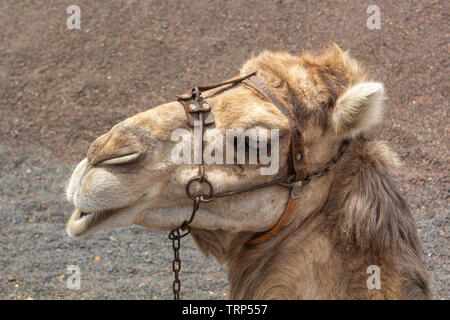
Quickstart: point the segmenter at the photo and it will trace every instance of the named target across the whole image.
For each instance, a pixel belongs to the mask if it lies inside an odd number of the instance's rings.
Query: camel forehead
[[[163,138],[171,133],[176,128],[185,128],[187,124],[186,114],[182,105],[178,102],[170,102],[137,114],[125,120],[128,126],[138,135],[145,135],[150,134],[154,137]]]
[[[240,87],[232,88],[216,93],[212,92],[204,95],[206,100],[210,105],[215,119],[215,126],[220,129],[237,128],[248,128],[259,126],[269,129],[285,129],[289,128],[288,120],[283,115],[279,109],[269,102],[256,95],[252,90],[241,85]],[[170,136],[174,129],[183,128],[189,129],[186,113],[180,102],[170,102],[137,114],[123,121],[117,125],[115,136],[119,137],[121,132],[129,131],[136,135],[150,135],[159,139]]]
[[[254,91],[242,83],[238,86],[224,91],[217,95],[206,96],[206,98],[211,105],[217,124],[218,128],[249,128],[258,126],[270,129],[281,129],[288,128],[289,124],[287,119],[278,108],[271,103],[258,96]]]

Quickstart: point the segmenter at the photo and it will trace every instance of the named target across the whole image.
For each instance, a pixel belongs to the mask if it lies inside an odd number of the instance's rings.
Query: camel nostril
[[[96,164],[105,164],[110,165],[123,164],[131,162],[137,159],[141,154],[140,152],[133,152],[135,153],[130,153],[122,155],[108,159],[102,161]]]
[[[138,136],[133,133],[134,129],[130,124],[125,121],[114,126],[109,132],[97,139],[90,145],[87,156],[89,164],[93,166],[100,164],[107,164],[116,165],[128,163],[139,158],[140,155],[146,150],[144,145],[141,142]]]

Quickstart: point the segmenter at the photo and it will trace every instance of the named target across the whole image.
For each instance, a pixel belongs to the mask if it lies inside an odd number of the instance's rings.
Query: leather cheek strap
[[[294,198],[290,197],[286,208],[284,213],[275,226],[270,229],[270,230],[246,243],[247,246],[251,246],[258,245],[268,240],[278,233],[278,232],[289,220],[295,208],[299,198]]]
[[[293,111],[283,98],[279,95],[275,89],[268,85],[259,77],[256,75],[241,81],[244,83],[254,89],[275,105],[285,116],[289,122],[291,130],[291,151],[290,156],[295,175],[295,180],[301,180],[306,178],[307,176],[306,162],[304,148],[304,139],[300,129],[300,126],[295,116]]]
[[[267,99],[277,106],[280,111],[286,116],[289,121],[291,129],[291,149],[290,156],[293,168],[295,172],[295,181],[301,181],[307,177],[306,163],[304,149],[304,140],[297,120],[292,109],[287,104],[283,98],[277,93],[275,89],[266,84],[262,79],[257,76],[254,76],[246,79],[242,82],[254,89]],[[268,240],[277,234],[279,231],[290,219],[298,201],[298,195],[294,197],[291,189],[287,206],[283,214],[276,224],[269,230],[246,243],[247,246],[251,246],[258,245]]]

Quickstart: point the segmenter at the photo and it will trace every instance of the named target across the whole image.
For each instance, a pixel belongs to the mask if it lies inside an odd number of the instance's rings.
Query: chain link
[[[181,269],[181,262],[179,257],[180,241],[182,237],[180,233],[180,228],[179,228],[172,230],[169,235],[169,239],[173,240],[172,241],[172,245],[174,254],[174,257],[172,265],[172,269],[174,273],[175,279],[173,282],[173,288],[174,300],[179,300],[179,295],[181,284],[181,283],[179,279],[179,273]]]
[[[205,177],[203,161],[203,140],[202,138],[201,149],[201,163],[199,166],[198,176],[190,179],[186,186],[186,194],[194,201],[193,206],[192,213],[189,220],[184,221],[181,226],[173,230],[169,233],[169,237],[172,241],[172,246],[174,254],[174,258],[172,262],[172,269],[174,273],[173,290],[174,300],[179,300],[179,296],[181,287],[181,282],[179,278],[179,273],[181,270],[181,262],[179,254],[181,240],[180,239],[188,235],[191,231],[189,227],[190,223],[192,222],[199,207],[200,202],[208,202],[212,201],[214,192],[212,184]],[[200,196],[193,196],[189,187],[195,182],[199,182],[203,190],[203,185],[206,185],[208,189],[208,193]],[[201,92],[198,87],[195,87],[192,93],[197,103],[201,97]],[[203,138],[204,135],[204,120],[203,113],[199,112],[199,119]],[[180,234],[180,230],[185,232]]]
[[[169,234],[169,239],[172,240],[172,248],[174,253],[174,257],[172,263],[172,270],[174,274],[173,289],[174,300],[180,300],[179,296],[181,287],[181,282],[179,278],[179,274],[181,270],[181,262],[179,253],[181,245],[181,239],[191,233],[190,232],[189,224],[192,222],[199,207],[199,203],[201,202],[201,196],[196,196],[194,200],[194,204],[191,216],[189,220],[184,221],[182,225],[177,228],[172,230]],[[179,231],[186,231],[183,233]]]

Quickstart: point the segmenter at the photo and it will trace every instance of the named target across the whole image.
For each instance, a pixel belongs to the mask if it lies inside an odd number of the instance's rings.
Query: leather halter
[[[312,180],[325,174],[334,168],[349,144],[348,139],[342,143],[336,156],[329,161],[323,168],[308,175],[305,156],[303,136],[297,119],[294,115],[294,111],[278,93],[275,89],[268,85],[259,77],[256,71],[249,74],[233,78],[219,83],[196,87],[177,97],[178,101],[182,104],[186,112],[188,122],[191,127],[197,127],[201,130],[202,136],[200,147],[200,162],[198,175],[191,178],[186,185],[186,193],[194,202],[192,213],[188,221],[184,221],[182,225],[170,232],[169,237],[172,241],[174,256],[172,267],[175,277],[173,284],[174,300],[179,299],[179,295],[181,283],[178,275],[181,269],[181,263],[179,255],[180,239],[190,233],[190,224],[193,220],[201,202],[210,202],[218,198],[225,197],[260,189],[275,185],[279,185],[290,188],[289,200],[282,216],[272,228],[249,241],[246,245],[251,246],[258,245],[272,238],[289,220],[299,199],[302,186]],[[213,186],[205,174],[203,159],[203,138],[206,126],[215,122],[211,108],[206,100],[200,96],[202,92],[227,85],[233,85],[241,82],[255,90],[263,97],[277,107],[289,121],[291,129],[291,135],[289,161],[293,170],[293,174],[286,177],[279,178],[270,182],[251,186],[244,189],[215,193]],[[191,186],[195,183],[200,184],[201,188],[208,191],[200,195],[194,195],[191,191]]]
[[[283,214],[276,224],[269,230],[248,242],[247,245],[255,245],[263,243],[274,236],[289,220],[300,196],[301,186],[310,180],[307,173],[305,157],[303,136],[298,122],[291,107],[286,102],[277,92],[275,89],[268,85],[254,72],[243,76],[233,78],[219,83],[196,87],[189,91],[177,96],[179,102],[184,106],[190,127],[199,126],[203,136],[205,126],[210,125],[214,123],[214,118],[210,106],[201,95],[202,92],[227,85],[232,85],[241,82],[257,91],[267,100],[275,105],[286,117],[289,121],[291,129],[291,151],[289,157],[294,174],[286,178],[277,179],[271,182],[252,186],[241,190],[218,193],[215,193],[212,185],[205,175],[203,163],[203,144],[201,147],[201,163],[199,167],[199,174],[189,180],[186,186],[186,191],[188,195],[194,202],[194,207],[198,209],[199,202],[210,202],[217,198],[228,196],[251,191],[267,187],[276,184],[291,188],[291,190],[286,208]],[[198,183],[204,186],[208,190],[207,193],[196,197],[191,194],[191,184]],[[193,210],[193,213],[189,221],[185,221],[181,227],[183,230],[187,229],[197,210]]]

